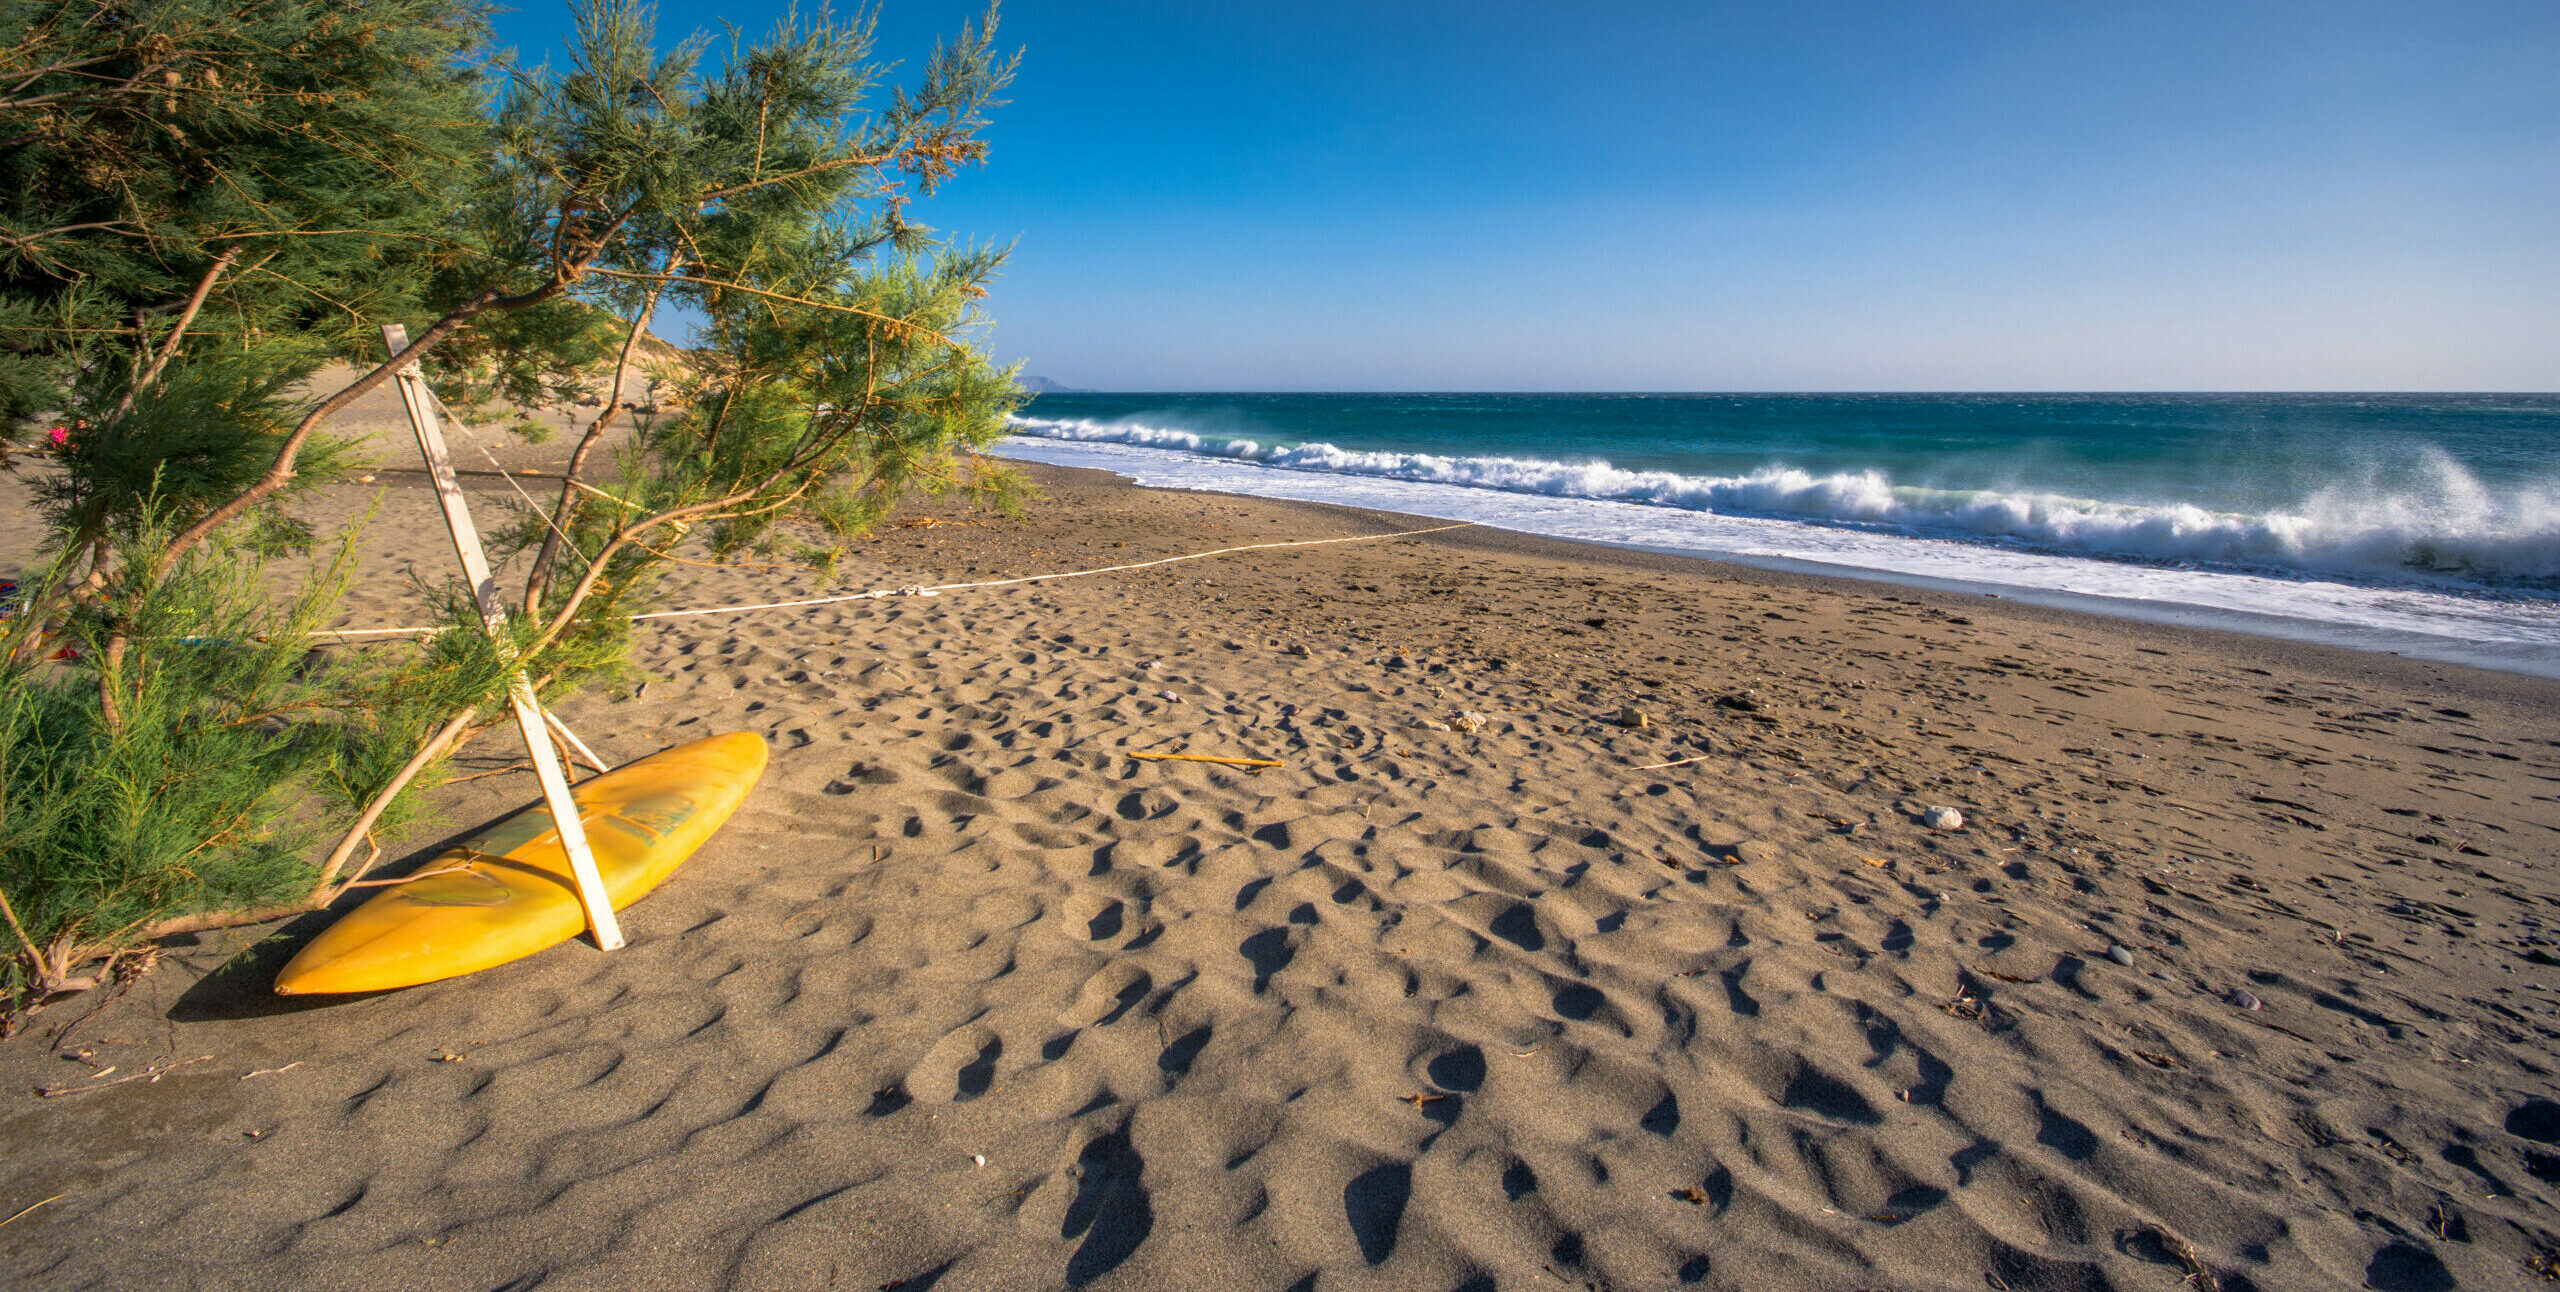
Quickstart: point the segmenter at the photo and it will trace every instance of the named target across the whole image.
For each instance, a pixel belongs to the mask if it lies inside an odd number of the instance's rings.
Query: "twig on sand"
[[[479,772],[445,781],[446,785],[456,785],[484,778],[534,770],[530,761],[519,761],[494,769]]]
[[[468,871],[477,859],[476,855],[473,861],[391,878],[353,881],[341,886],[348,890],[363,888],[396,886],[438,876]]]
[[[245,1080],[263,1076],[280,1074],[301,1066],[302,1062],[298,1060],[277,1068],[256,1070],[243,1074],[240,1079]]]
[[[30,1205],[13,1214],[4,1220],[0,1220],[0,1226],[5,1226],[26,1215],[67,1195],[68,1194],[58,1194]]]
[[[112,1080],[85,1085],[40,1087],[36,1092],[41,1098],[84,1093],[137,1081],[156,1082],[163,1075],[177,1068],[212,1059],[214,1055],[206,1054],[189,1059],[153,1066],[145,1070]]]
[[[1704,761],[1712,755],[1699,755],[1672,761],[1638,766],[1632,770],[1656,770],[1684,766]]]
[[[2222,1283],[2209,1266],[2205,1264],[2192,1245],[2162,1225],[2154,1224],[2144,1228],[2181,1266],[2185,1274],[2180,1286],[2194,1288],[2201,1292],[2221,1292]]]
[[[1131,752],[1127,755],[1134,759],[1153,761],[1176,761],[1197,762],[1249,768],[1282,767],[1286,765],[1282,761],[1219,756],[1177,753]]]

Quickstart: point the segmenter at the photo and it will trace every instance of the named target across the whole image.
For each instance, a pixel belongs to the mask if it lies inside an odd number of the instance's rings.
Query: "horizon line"
[[[1671,389],[1417,388],[1388,389],[1316,388],[1092,388],[1063,386],[1047,390],[1023,390],[1028,395],[1227,395],[1250,396],[1293,395],[1495,395],[1613,397],[1715,397],[1958,396],[1991,397],[2070,396],[2137,396],[2236,397],[2297,396],[2369,397],[2378,396],[2485,396],[2560,397],[2560,389],[2502,388],[2385,389],[2307,388],[2219,389],[2157,388],[2016,388]]]

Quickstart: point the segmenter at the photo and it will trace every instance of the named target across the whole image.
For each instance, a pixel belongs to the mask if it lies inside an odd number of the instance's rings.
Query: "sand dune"
[[[2507,1288],[2547,1278],[2560,1245],[2560,1111],[2552,1092],[2560,687],[2515,678],[1463,531],[1386,542],[1270,551],[1060,583],[645,625],[638,696],[588,696],[563,715],[611,758],[741,727],[773,741],[766,784],[699,858],[625,916],[626,951],[565,946],[474,978],[357,1000],[281,1002],[265,981],[318,920],[188,948],[115,999],[57,1002],[0,1050],[0,1214],[61,1195],[0,1231],[0,1278],[23,1288],[1541,1288]],[[1074,569],[1247,542],[1388,532],[1412,522],[1336,509],[1143,492],[1084,473],[1041,471],[1052,497],[1028,523],[893,529],[846,563],[858,585],[894,586]],[[682,606],[820,594],[805,571],[691,570],[669,596]],[[426,494],[394,481],[375,548],[437,569]],[[445,791],[455,834],[533,795],[521,776]],[[46,1099],[30,1088],[203,1055],[159,1080]],[[414,614],[386,556],[350,621]],[[1133,749],[1271,757],[1272,771],[1129,760]],[[503,733],[470,751],[474,768],[510,762]],[[1961,809],[1960,832],[1920,824],[1930,806]]]

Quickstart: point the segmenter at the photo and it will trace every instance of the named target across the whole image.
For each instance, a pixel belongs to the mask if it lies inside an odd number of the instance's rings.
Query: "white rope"
[[[530,511],[542,518],[547,529],[572,553],[582,561],[588,559],[550,513],[546,512],[523,490],[513,474],[501,464],[467,420],[450,408],[432,388],[421,383],[428,395],[452,420],[455,426],[488,461]],[[576,484],[574,477],[564,477]]]
[[[1383,534],[1251,544],[1100,568],[992,580],[929,586],[915,585],[897,589],[882,589],[818,598],[654,612],[632,616],[633,622],[788,608],[797,608],[900,596],[933,596],[946,592],[1003,587],[1142,569],[1223,555],[1261,550],[1378,541],[1430,534],[1473,526],[1474,522],[1459,523]],[[435,626],[327,630],[319,635],[348,636],[402,635],[439,631]]]

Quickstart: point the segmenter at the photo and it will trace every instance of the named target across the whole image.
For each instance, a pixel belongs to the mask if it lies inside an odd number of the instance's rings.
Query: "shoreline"
[[[2249,631],[2228,623],[2242,616],[2203,608],[2167,606],[2158,614],[2098,609],[2093,603],[2140,606],[2122,599],[2001,588],[1993,595],[1946,580],[1775,558],[1768,559],[1552,536],[1472,522],[1445,538],[1489,552],[1622,564],[1624,568],[1663,572],[1705,567],[1733,580],[1766,579],[1772,586],[1860,595],[1916,594],[1937,608],[2015,618],[2023,624],[2078,625],[2091,632],[2123,631],[2142,637],[2145,645],[2245,655],[2255,666],[2368,677],[2375,682],[2400,686],[2450,686],[2524,705],[2550,705],[2560,713],[2560,673],[2341,644],[2309,632],[2299,636]],[[1006,458],[1008,462],[1067,478],[1180,497],[1202,496],[1357,517],[1399,529],[1452,521],[1436,516],[1306,500],[1274,498],[1140,483],[1117,471]]]
[[[747,806],[657,892],[623,910],[623,951],[570,943],[468,978],[366,997],[277,999],[271,975],[326,917],[179,941],[145,977],[53,1005],[0,1046],[0,1217],[0,1274],[12,1286],[826,1287],[1382,1288],[1571,1283],[1769,1289],[2173,1286],[2199,1266],[2232,1287],[2516,1285],[2560,1248],[2551,1048],[2560,1041],[2558,685],[2522,676],[1474,528],[1377,541],[1289,547],[1013,587],[640,623],[633,648],[645,687],[580,694],[559,713],[613,763],[717,730],[765,735],[772,763]],[[940,506],[907,510],[850,551],[841,583],[788,564],[681,567],[660,602],[681,609],[1092,569],[1225,547],[1377,536],[1414,527],[1391,513],[1135,486],[1103,473],[1032,467],[1048,496],[1017,524]],[[380,502],[347,625],[407,624],[451,557],[423,480],[387,475],[304,508],[323,530]],[[534,797],[515,773],[444,786],[389,874]],[[463,751],[457,775],[504,771],[519,755],[502,730]],[[1272,758],[1264,772],[1129,759],[1141,750]],[[512,494],[474,477],[475,506]]]
[[[2487,587],[2207,565],[2197,568],[2098,554],[2081,554],[1922,532],[1879,531],[1815,519],[1713,510],[1345,472],[1278,469],[1156,447],[1033,435],[1007,443],[1025,461],[1115,472],[1155,487],[1345,505],[1503,527],[1530,520],[1545,537],[1747,565],[2037,602],[2113,617],[2205,627],[2554,678],[2560,674],[2560,602],[2548,594],[2502,595]]]

